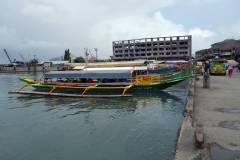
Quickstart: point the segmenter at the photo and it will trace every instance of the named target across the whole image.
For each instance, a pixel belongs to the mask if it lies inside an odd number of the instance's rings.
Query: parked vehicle
[[[203,71],[202,72],[203,68],[203,63],[201,62],[197,62],[195,66],[194,67],[194,73],[197,74],[201,74]]]
[[[213,58],[215,59],[211,59],[210,62],[210,74],[222,75],[226,75],[226,59],[224,58]]]

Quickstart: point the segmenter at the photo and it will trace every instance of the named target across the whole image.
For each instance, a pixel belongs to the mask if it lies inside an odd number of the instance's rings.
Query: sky
[[[112,41],[157,37],[192,35],[192,54],[199,50],[209,48],[211,44],[232,38],[237,40],[240,39],[240,12],[239,8],[240,4],[240,0],[143,0],[122,0],[120,1],[112,0],[18,0],[0,0],[0,44],[1,48],[0,55],[0,63],[9,63],[6,55],[3,49],[6,49],[12,60],[15,59],[19,61],[23,61],[19,54],[27,61],[36,57],[39,61],[48,60],[57,57],[64,56],[65,49],[69,49],[71,54],[84,57],[84,48],[89,48],[94,57],[96,55],[94,48],[98,48],[97,55],[97,59],[108,59],[112,54]]]

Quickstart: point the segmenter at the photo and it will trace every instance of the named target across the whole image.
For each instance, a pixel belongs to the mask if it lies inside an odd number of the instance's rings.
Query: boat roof
[[[146,66],[136,66],[138,67],[134,67],[134,70],[138,71],[141,70],[141,71],[144,70],[148,70],[148,67]]]
[[[106,68],[102,67],[104,68],[86,68],[83,70],[88,71],[93,71],[106,70],[131,70],[135,67],[104,67]]]
[[[129,69],[121,70],[104,69],[100,70],[89,70],[71,71],[53,71],[47,72],[44,76],[44,78],[49,78],[47,79],[54,78],[93,78],[91,79],[100,78],[106,78],[110,79],[117,78],[117,79],[122,78],[131,78],[132,72],[133,70],[131,66]]]
[[[77,66],[72,69],[76,70],[81,70],[85,68],[85,66]]]
[[[168,61],[164,62],[167,64],[171,64],[184,63],[189,63],[189,62],[184,60],[180,60],[178,61]]]

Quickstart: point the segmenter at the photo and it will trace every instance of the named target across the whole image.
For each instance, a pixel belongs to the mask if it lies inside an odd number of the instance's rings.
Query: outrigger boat
[[[177,73],[150,74],[146,74],[141,72],[141,68],[133,67],[115,67],[113,68],[88,68],[84,70],[80,71],[52,71],[45,73],[44,77],[44,81],[40,81],[34,80],[24,77],[20,77],[20,81],[21,80],[27,83],[22,86],[19,90],[9,92],[9,93],[32,94],[44,95],[61,96],[84,97],[115,97],[132,96],[132,94],[124,94],[127,92],[137,91],[142,90],[155,91],[164,89],[176,84],[188,78],[193,78],[199,75],[194,75],[191,68],[186,68],[182,69]],[[118,95],[86,95],[85,93],[90,91],[119,91],[122,93]],[[81,94],[75,94],[55,93],[55,92],[64,91],[77,91]],[[35,87],[36,91],[22,91],[23,87],[24,88],[28,86]],[[43,90],[48,92],[42,92]]]

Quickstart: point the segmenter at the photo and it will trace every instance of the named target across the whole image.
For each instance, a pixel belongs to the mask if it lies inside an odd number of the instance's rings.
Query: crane
[[[20,54],[20,55],[22,58],[24,62],[25,64],[26,62],[23,56]]]
[[[94,62],[96,59],[97,58],[93,56],[89,48],[90,57],[91,56],[88,62]]]
[[[11,64],[15,62],[16,60],[15,58],[14,61],[11,61],[11,60],[5,48],[4,51],[6,54]]]

